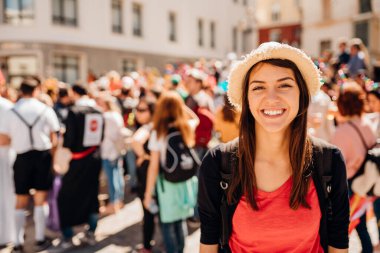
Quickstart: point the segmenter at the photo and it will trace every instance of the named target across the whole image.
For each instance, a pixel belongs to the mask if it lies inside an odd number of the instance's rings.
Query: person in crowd
[[[1,137],[2,134],[0,134],[0,231],[8,231],[4,233],[0,233],[0,248],[5,245],[15,241],[15,219],[12,217],[15,217],[15,204],[14,187],[12,167],[16,155],[13,149],[10,148],[10,139],[5,137],[6,136]],[[5,119],[7,111],[13,107],[13,103],[6,99],[2,97],[1,92],[0,93],[0,119]]]
[[[71,159],[67,173],[62,177],[62,185],[58,195],[58,207],[60,219],[60,223],[63,239],[57,247],[59,249],[66,249],[73,246],[72,239],[74,235],[73,226],[80,225],[86,222],[89,227],[82,238],[82,242],[92,245],[96,243],[95,232],[97,225],[99,204],[98,200],[99,184],[99,176],[101,168],[100,146],[102,142],[104,129],[104,119],[101,111],[97,108],[94,100],[89,98],[86,87],[82,85],[77,84],[72,86],[74,104],[70,109],[65,123],[66,127],[63,146],[69,149],[72,153]]]
[[[347,65],[348,75],[349,73],[350,78],[355,78],[369,67],[370,66],[366,66],[365,57],[366,57],[363,51],[362,50],[363,45],[361,40],[359,39],[353,39],[351,40],[350,51],[350,59]]]
[[[199,119],[200,123],[197,127],[195,134],[196,143],[195,144],[195,148],[199,157],[202,158],[208,150],[208,144],[211,139],[212,135],[212,131],[214,122],[214,118],[213,114],[215,110],[212,98],[203,90],[203,81],[205,78],[205,74],[200,70],[196,69],[192,69],[187,72],[187,76],[185,82],[186,87],[189,94],[185,101],[186,105],[195,112]]]
[[[331,143],[337,146],[341,150],[346,163],[349,191],[352,196],[352,191],[351,186],[354,179],[361,173],[360,169],[367,153],[367,147],[372,147],[376,142],[376,138],[371,128],[370,122],[363,117],[365,94],[362,89],[357,83],[348,81],[349,82],[344,83],[341,89],[341,93],[338,98],[337,103],[339,113],[343,117],[343,121],[337,126],[336,130],[331,139]],[[365,213],[361,216],[359,225],[356,228],[362,245],[363,253],[373,252],[373,248],[366,224],[366,215]],[[362,141],[363,136],[366,145],[365,147]]]
[[[365,115],[371,122],[372,128],[375,134],[377,139],[377,143],[379,143],[380,137],[380,89],[378,88],[374,88],[374,89],[368,92],[367,95],[368,106],[371,112]],[[380,198],[378,198],[373,202],[374,212],[375,214],[377,219],[377,223],[379,231],[379,240],[380,238]],[[380,244],[377,244],[375,249],[378,250],[380,249]]]
[[[121,165],[121,150],[118,149],[118,143],[119,141],[123,142],[122,132],[124,128],[124,123],[120,111],[115,102],[115,100],[112,96],[103,94],[95,99],[98,105],[103,111],[103,115],[105,123],[104,137],[101,146],[101,154],[103,169],[107,179],[109,198],[109,202],[104,212],[107,214],[114,213],[123,207],[124,203],[124,177]]]
[[[33,196],[34,202],[33,216],[35,224],[35,251],[42,251],[52,244],[45,236],[46,219],[48,214],[48,208],[45,204],[47,197],[47,192],[51,188],[52,180],[52,161],[57,141],[57,133],[60,128],[58,119],[53,109],[49,107],[37,100],[39,93],[40,81],[35,78],[27,78],[22,81],[20,87],[21,97],[10,111],[9,109],[0,122],[0,132],[2,136],[8,138],[11,144],[11,148],[18,154],[13,166],[16,197],[16,234],[14,252],[21,252],[23,249],[24,239],[25,233],[24,229],[26,221],[25,212],[29,202],[30,190],[35,188],[36,192]]]
[[[348,63],[350,59],[350,55],[347,51],[347,43],[346,39],[341,38],[339,43],[338,46],[339,52],[335,66],[335,70],[337,71],[342,68]]]
[[[228,100],[228,97],[226,93],[224,96],[224,105],[218,109],[216,110],[214,129],[219,135],[219,140],[222,142],[227,142],[232,140],[238,137],[239,131],[239,127],[240,113],[233,108],[233,107]]]
[[[56,103],[55,103],[53,108],[57,115],[61,125],[62,126],[64,127],[64,122],[66,119],[68,114],[69,108],[70,107],[72,103],[71,98],[69,92],[71,91],[66,83],[59,82],[61,83],[58,83],[58,95]]]
[[[370,112],[367,116],[372,122],[373,128],[374,131],[378,139],[380,139],[380,88],[375,88],[367,93],[367,104],[369,108]]]
[[[242,110],[239,128],[239,137],[233,143],[235,148],[223,150],[225,143],[213,149],[204,157],[200,170],[198,203],[201,225],[200,253],[216,253],[221,245],[228,252],[348,252],[349,205],[344,161],[339,150],[326,143],[307,137],[307,111],[310,99],[320,88],[319,73],[315,65],[304,52],[288,45],[275,42],[269,42],[262,44],[234,66],[229,77],[228,95],[230,102]],[[330,196],[331,205],[326,201],[320,175],[321,168],[314,165],[316,159],[320,160],[325,153],[319,153],[319,158],[311,151],[319,145],[331,153],[331,184],[334,192]],[[231,173],[227,182],[222,180],[220,165],[224,156],[229,155],[234,158],[227,166]],[[331,206],[332,214],[328,216],[327,206]]]
[[[312,97],[308,110],[308,133],[314,136],[326,140],[324,141],[329,141],[334,130],[334,124],[333,119],[329,117],[329,114],[334,105],[330,97],[323,91],[319,90],[316,95]]]
[[[146,189],[144,195],[144,207],[148,210],[152,208],[154,190],[156,184],[162,235],[167,253],[182,253],[185,245],[185,237],[187,234],[187,228],[185,219],[191,217],[194,213],[195,199],[197,183],[197,179],[195,176],[185,181],[174,183],[170,182],[164,178],[160,172],[160,164],[165,164],[166,160],[167,144],[165,140],[169,133],[169,128],[174,128],[179,130],[186,146],[191,147],[195,145],[194,132],[195,128],[200,121],[192,110],[186,107],[181,97],[174,91],[169,91],[163,93],[157,103],[155,110],[153,121],[153,130],[149,139],[148,148],[150,151],[150,160],[148,170]]]
[[[129,130],[135,131],[136,129],[135,114],[134,116],[133,110],[136,106],[138,102],[138,98],[135,95],[136,89],[135,80],[127,75],[122,78],[122,86],[121,93],[118,98],[118,101],[121,107],[122,115],[124,120],[124,124]],[[128,149],[124,157],[125,163],[127,168],[130,179],[131,191],[134,192],[137,190],[136,161],[135,160],[136,158],[132,150]]]
[[[137,157],[136,161],[136,165],[138,184],[137,193],[142,203],[144,199],[144,195],[146,188],[147,172],[150,161],[150,152],[148,148],[148,143],[153,126],[152,122],[154,110],[154,107],[156,102],[153,98],[145,97],[141,97],[135,111],[136,118],[136,122],[140,127],[137,129],[132,138],[132,148]],[[143,210],[144,214],[143,219],[143,247],[140,251],[140,253],[147,253],[152,252],[152,243],[155,227],[154,218],[156,214],[152,213],[143,205]]]

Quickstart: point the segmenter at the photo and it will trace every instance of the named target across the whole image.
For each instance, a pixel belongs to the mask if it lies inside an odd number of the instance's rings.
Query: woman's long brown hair
[[[307,111],[310,99],[310,95],[305,82],[299,70],[295,64],[289,60],[277,59],[271,59],[262,61],[254,65],[247,73],[243,84],[242,107],[240,122],[238,157],[238,167],[232,170],[232,178],[230,186],[227,193],[227,200],[229,204],[237,203],[240,200],[236,198],[236,193],[239,188],[246,197],[249,204],[254,210],[258,210],[259,206],[256,200],[257,188],[256,176],[254,171],[255,161],[255,155],[256,145],[255,120],[248,106],[248,84],[250,73],[258,64],[265,63],[280,67],[291,69],[295,76],[300,91],[299,104],[299,110],[297,115],[290,126],[289,154],[292,171],[292,176],[293,182],[290,196],[289,205],[292,209],[296,209],[301,205],[309,209],[310,207],[306,200],[310,177],[305,176],[311,161],[312,149],[311,143],[307,136]]]
[[[194,135],[194,131],[192,131],[188,123],[188,118],[185,112],[185,105],[181,97],[174,91],[169,91],[161,94],[161,95],[156,105],[155,110],[153,117],[153,127],[157,132],[157,138],[165,137],[168,133],[169,128],[172,127],[177,128],[181,133],[182,137],[184,141],[188,147],[193,147],[195,140]]]

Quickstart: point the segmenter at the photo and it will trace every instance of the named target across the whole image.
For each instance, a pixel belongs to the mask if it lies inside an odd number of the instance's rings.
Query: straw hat
[[[271,59],[286,59],[292,61],[299,69],[307,85],[310,95],[313,96],[319,91],[321,85],[320,78],[320,71],[309,57],[304,52],[297,48],[276,42],[268,42],[262,44],[255,50],[245,56],[242,60],[237,62],[233,67],[228,78],[228,88],[227,92],[229,100],[235,107],[241,108],[242,102],[242,90],[244,86],[244,80],[247,73],[253,65],[261,61]]]

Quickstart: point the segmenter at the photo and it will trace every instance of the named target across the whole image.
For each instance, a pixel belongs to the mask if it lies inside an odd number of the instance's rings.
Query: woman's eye
[[[252,91],[255,91],[264,89],[264,87],[262,86],[256,86],[252,88]]]
[[[288,84],[282,84],[278,87],[283,88],[289,88],[293,86],[289,84]]]

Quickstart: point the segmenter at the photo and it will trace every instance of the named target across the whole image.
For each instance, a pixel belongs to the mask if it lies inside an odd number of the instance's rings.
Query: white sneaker
[[[62,239],[57,245],[53,247],[48,249],[48,252],[51,253],[60,253],[70,249],[74,248],[75,246],[72,241],[73,240],[66,240]]]
[[[94,232],[90,231],[86,231],[83,235],[84,236],[79,237],[79,239],[81,243],[82,244],[86,244],[92,246],[96,244],[97,243]]]

